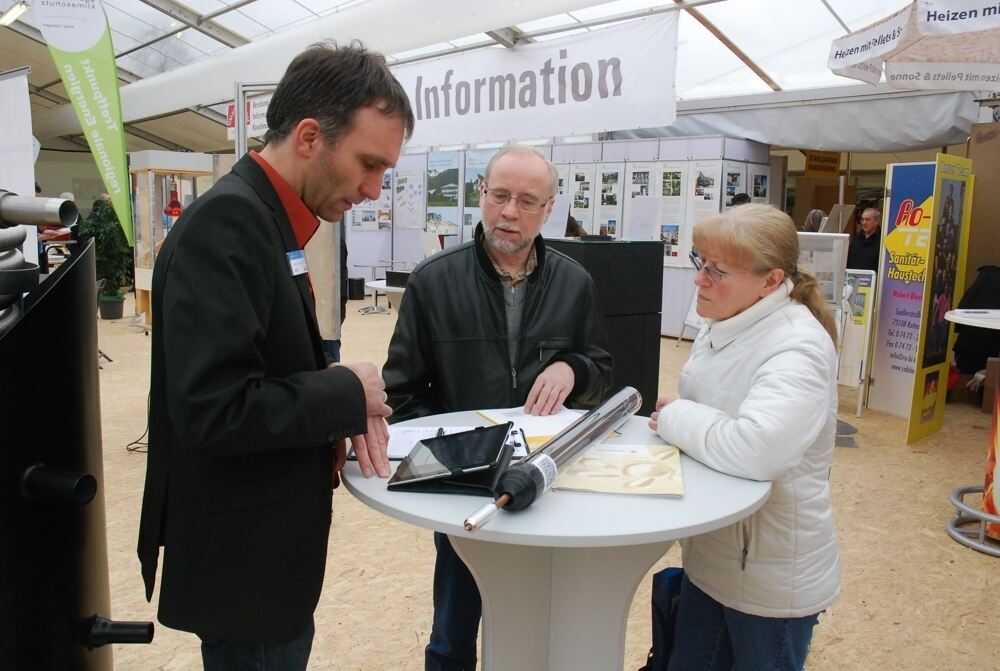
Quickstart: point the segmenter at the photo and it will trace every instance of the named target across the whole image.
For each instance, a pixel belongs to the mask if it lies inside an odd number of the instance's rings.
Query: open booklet
[[[595,445],[588,449],[580,459],[569,468],[561,472],[554,486],[557,489],[612,493],[654,495],[682,497],[684,492],[679,450],[674,445],[646,445],[624,444],[611,441]]]
[[[535,450],[576,421],[582,416],[583,411],[568,409],[564,407],[552,415],[540,416],[526,414],[522,405],[521,407],[481,410],[476,413],[493,424],[500,424],[509,421],[514,423],[516,430],[522,431],[531,450]],[[515,453],[515,457],[522,455]]]

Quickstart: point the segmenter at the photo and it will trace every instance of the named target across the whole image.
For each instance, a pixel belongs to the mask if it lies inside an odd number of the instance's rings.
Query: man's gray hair
[[[882,213],[878,209],[874,208],[867,208],[862,212],[862,216],[870,212],[874,214],[875,218],[881,223]]]
[[[534,155],[542,159],[545,163],[550,173],[551,179],[551,187],[549,197],[553,197],[557,194],[559,175],[557,169],[547,157],[535,148],[527,145],[515,144],[507,144],[500,148],[493,156],[488,163],[485,174],[485,181],[489,184],[489,178],[494,165],[502,156],[510,154],[527,154]]]

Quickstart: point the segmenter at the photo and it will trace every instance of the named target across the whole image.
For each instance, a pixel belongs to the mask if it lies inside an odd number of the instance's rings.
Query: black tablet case
[[[502,447],[500,456],[495,465],[488,469],[467,473],[453,471],[449,474],[443,474],[439,477],[415,481],[409,480],[389,483],[387,487],[391,490],[433,493],[472,495],[493,497],[495,488],[504,472],[508,469],[513,455],[514,446],[508,442]]]

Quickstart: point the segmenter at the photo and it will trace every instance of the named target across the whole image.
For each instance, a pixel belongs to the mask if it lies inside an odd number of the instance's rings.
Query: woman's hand
[[[650,416],[649,427],[654,431],[658,431],[658,421],[660,412],[664,407],[678,399],[674,396],[667,396],[657,399],[655,405],[655,412]]]

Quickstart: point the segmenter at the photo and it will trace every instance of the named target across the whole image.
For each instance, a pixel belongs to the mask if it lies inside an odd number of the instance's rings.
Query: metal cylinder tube
[[[77,207],[71,200],[56,198],[23,197],[0,188],[0,227],[16,225],[55,226],[68,227],[75,223],[79,216]]]

